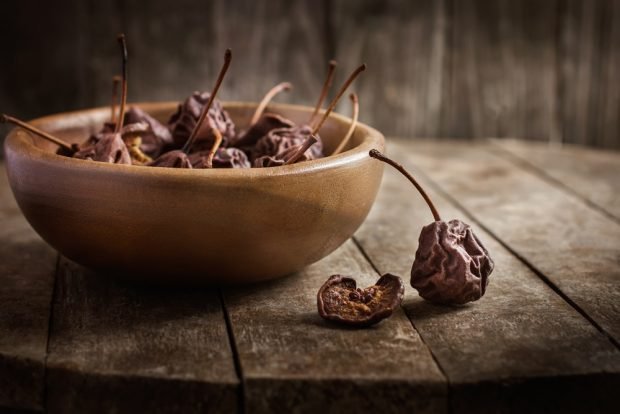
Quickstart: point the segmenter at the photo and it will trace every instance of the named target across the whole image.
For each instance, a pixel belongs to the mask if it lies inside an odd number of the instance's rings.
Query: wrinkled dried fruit
[[[177,168],[187,168],[191,169],[192,165],[187,155],[181,150],[173,150],[165,153],[147,165],[154,167]]]
[[[488,282],[488,278],[494,267],[494,263],[490,257],[487,250],[473,232],[470,226],[459,220],[452,220],[447,223],[443,221],[437,221],[426,226],[422,229],[419,240],[419,246],[416,254],[411,273],[411,285],[418,290],[420,296],[430,301],[451,304],[461,304],[477,300],[484,295]]]
[[[292,128],[296,124],[282,116],[274,113],[264,113],[255,124],[251,126],[238,137],[231,145],[232,146],[240,148],[246,148],[251,149],[250,147],[254,146],[258,140],[268,134],[271,130],[285,128]]]
[[[442,221],[437,210],[429,197],[417,181],[399,164],[373,149],[369,152],[370,156],[386,163],[397,169],[401,173],[413,184],[423,197],[432,213],[436,221],[422,228],[419,239],[419,244],[411,272],[411,285],[418,291],[420,296],[430,301],[445,304],[462,304],[480,299],[485,293],[488,279],[494,268],[494,263],[487,250],[473,232],[470,226],[459,220]]]
[[[169,125],[175,145],[179,147],[184,145],[190,136],[201,114],[202,108],[209,102],[210,93],[206,92],[202,93],[198,92],[194,92],[191,96],[186,99],[184,103],[179,105],[177,112],[173,114],[169,121]],[[216,128],[221,132],[223,140],[222,146],[227,147],[229,142],[235,138],[235,129],[232,121],[228,114],[223,108],[220,101],[215,99],[208,111],[207,116],[208,121],[200,129],[197,134],[195,144],[191,147],[195,150],[201,150],[211,148],[215,140],[212,128]]]
[[[312,135],[312,128],[306,125],[289,128],[285,128],[275,129],[271,131],[257,142],[250,154],[250,159],[253,161],[260,157],[267,156],[273,157],[284,152],[292,147],[302,145],[305,140]],[[318,135],[316,135],[318,142],[312,146],[311,150],[308,154],[308,159],[315,159],[323,157],[322,147],[322,143]]]
[[[274,156],[263,156],[254,160],[253,166],[256,168],[272,167],[292,164],[305,161],[312,159],[312,155],[311,150],[312,146],[316,144],[318,140],[316,135],[310,135],[303,143],[289,148]]]
[[[146,123],[150,129],[141,135],[142,141],[140,148],[141,151],[151,157],[156,157],[160,155],[165,148],[171,146],[173,142],[171,134],[167,127],[138,107],[132,107],[125,113],[124,123],[126,126],[131,124],[142,123]]]
[[[339,275],[333,275],[325,282],[318,292],[317,301],[318,311],[321,317],[328,320],[348,325],[361,327],[373,325],[390,316],[397,307],[401,304],[404,293],[404,285],[401,278],[391,274],[385,274],[379,278],[375,285],[363,289],[357,288],[355,278]]]
[[[96,144],[84,147],[73,155],[74,158],[117,164],[132,164],[129,152],[122,138],[120,133],[109,133],[102,137]]]
[[[250,168],[251,166],[247,157],[243,151],[237,148],[219,148],[215,153],[212,162],[212,168]],[[207,165],[207,160],[209,151],[203,151],[199,152],[189,154],[189,159],[192,164],[193,168],[209,168]]]

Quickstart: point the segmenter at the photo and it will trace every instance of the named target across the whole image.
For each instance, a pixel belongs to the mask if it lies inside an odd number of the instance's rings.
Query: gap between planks
[[[620,218],[604,207],[558,179],[554,177],[538,166],[525,158],[503,147],[498,143],[491,139],[486,141],[491,144],[494,149],[489,151],[507,160],[516,166],[529,171],[543,180],[574,197],[579,199],[589,207],[594,210],[602,214],[607,218],[620,225]]]
[[[445,380],[447,384],[447,413],[453,413],[453,410],[451,406],[451,397],[450,393],[452,387],[450,379],[441,363],[431,348],[426,341],[423,334],[417,328],[413,320],[405,310],[401,303],[400,307],[409,320],[413,329],[419,336],[422,342],[429,352],[431,356]],[[360,253],[380,278],[381,274],[382,275],[380,271],[354,234],[351,239]],[[406,279],[403,283],[407,284]]]

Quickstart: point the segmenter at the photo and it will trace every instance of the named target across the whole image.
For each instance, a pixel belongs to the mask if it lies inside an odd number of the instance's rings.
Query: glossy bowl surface
[[[13,128],[5,142],[6,164],[11,188],[22,211],[34,229],[52,246],[67,257],[83,265],[136,279],[171,282],[226,283],[245,283],[280,277],[299,270],[331,253],[354,233],[366,217],[374,201],[381,181],[383,165],[367,156],[371,148],[384,149],[384,138],[379,132],[363,124],[359,124],[346,150],[338,155],[288,166],[258,169],[226,169],[196,170],[117,165],[67,158],[56,154],[54,145],[20,128]],[[98,129],[110,114],[106,107],[54,115],[34,120],[32,124],[71,142],[81,142]],[[335,114],[326,122],[321,131],[326,153],[331,153],[347,130],[351,119]],[[238,128],[243,128],[253,112],[256,103],[228,102],[225,106]],[[307,120],[313,108],[290,105],[271,105],[269,109],[298,122]],[[164,122],[176,110],[177,102],[135,104]]]

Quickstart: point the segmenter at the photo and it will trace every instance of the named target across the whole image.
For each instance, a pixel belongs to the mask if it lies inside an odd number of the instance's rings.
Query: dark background
[[[179,0],[51,1],[3,1],[0,19],[2,46],[0,72],[0,111],[26,118],[109,103],[111,76],[120,71],[116,34],[122,31],[127,34],[129,49],[129,100],[180,100],[196,89],[210,89],[226,47],[233,49],[233,64],[219,97],[226,100],[257,100],[277,81],[293,81],[295,90],[277,100],[313,105],[319,92],[329,58],[339,60],[337,83],[361,61],[369,66],[355,87],[361,100],[361,120],[392,136],[419,137],[515,137],[620,149],[620,0],[509,0],[377,1],[335,0],[293,1],[288,0],[198,1]],[[345,101],[338,110],[350,114],[349,103]],[[9,128],[0,126],[2,137]]]

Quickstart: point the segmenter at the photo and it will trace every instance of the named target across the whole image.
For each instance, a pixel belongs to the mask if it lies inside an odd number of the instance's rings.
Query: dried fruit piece
[[[172,136],[167,127],[138,107],[130,107],[128,111],[126,112],[124,121],[125,125],[140,123],[145,123],[150,127],[147,131],[141,135],[142,142],[139,149],[150,157],[156,157],[160,155],[165,148],[171,146],[173,143]]]
[[[283,128],[271,130],[268,134],[261,138],[252,149],[250,153],[250,160],[254,161],[261,157],[274,157],[292,148],[300,145],[312,135],[312,129],[307,125],[302,126],[297,126],[290,128]],[[315,159],[323,157],[322,147],[322,143],[318,135],[314,135],[317,137],[317,142],[312,148],[308,155],[308,159]]]
[[[323,285],[318,292],[317,299],[318,312],[324,319],[348,325],[362,327],[373,325],[390,316],[397,307],[401,304],[404,293],[404,285],[401,278],[391,274],[385,274],[372,286],[363,289],[357,288],[355,278],[339,275],[332,275]]]
[[[111,133],[106,135],[102,138],[94,145],[83,148],[73,155],[74,158],[117,164],[132,164],[131,156],[122,138],[120,133]]]
[[[146,165],[154,167],[175,168],[186,168],[191,169],[192,165],[187,155],[181,150],[174,150],[166,152],[153,161]]]
[[[480,299],[484,294],[491,274],[494,268],[494,263],[487,250],[473,232],[470,226],[459,220],[442,221],[435,207],[430,198],[416,180],[399,164],[373,149],[369,152],[370,156],[391,165],[404,175],[418,190],[431,210],[435,221],[422,229],[419,239],[419,244],[411,272],[411,285],[418,291],[420,296],[430,301],[445,304],[462,304]]]
[[[243,148],[249,150],[251,146],[255,145],[258,140],[265,135],[272,129],[295,126],[293,122],[279,115],[271,113],[264,113],[267,106],[274,97],[281,92],[292,90],[292,85],[288,82],[283,82],[270,89],[263,98],[257,107],[250,121],[248,128],[237,137],[231,145],[239,148]]]
[[[461,304],[477,300],[484,295],[488,282],[488,278],[493,269],[494,265],[487,250],[473,232],[470,226],[459,220],[452,220],[448,222],[437,221],[426,226],[422,229],[419,239],[419,245],[411,271],[411,285],[419,291],[421,296],[428,300],[438,303],[453,304]]]
[[[258,168],[265,167],[270,167],[286,165],[309,160],[314,158],[311,150],[312,146],[319,142],[315,135],[310,135],[303,143],[288,148],[274,156],[263,156],[254,160],[254,167]]]
[[[229,147],[230,148],[220,148],[216,151],[212,161],[212,168],[250,168],[251,165],[245,153],[241,149]],[[190,154],[189,157],[191,163],[194,168],[206,168],[206,157],[208,157],[208,151],[203,151]]]
[[[200,92],[196,91],[181,104],[180,104],[176,113],[172,115],[168,123],[176,147],[183,146],[188,140],[192,132],[195,128],[199,120],[202,110],[208,103],[212,94],[208,92]],[[229,142],[235,138],[235,129],[233,121],[225,110],[219,100],[214,99],[208,111],[207,115],[210,121],[209,125],[205,124],[205,128],[199,130],[195,138],[196,142],[194,148],[198,150],[207,149],[211,147],[214,141],[215,137],[213,133],[213,128],[217,128],[222,135],[224,141],[222,145],[227,146]]]

